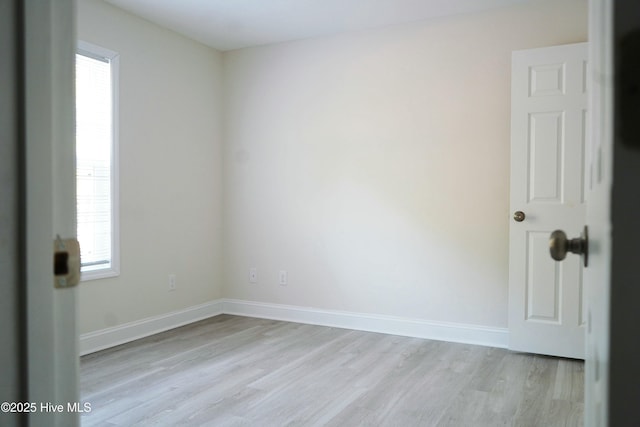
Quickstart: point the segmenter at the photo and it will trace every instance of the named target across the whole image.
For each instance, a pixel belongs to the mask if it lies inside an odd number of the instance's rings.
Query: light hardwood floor
[[[535,355],[515,353],[501,349],[243,317],[223,315],[90,355],[81,358],[81,398],[91,404],[92,411],[82,415],[82,426],[401,426],[542,426],[581,426],[583,422],[583,362]]]

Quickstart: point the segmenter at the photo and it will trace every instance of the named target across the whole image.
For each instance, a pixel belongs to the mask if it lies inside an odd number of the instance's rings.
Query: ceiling
[[[457,14],[476,12],[523,2],[529,0],[105,0],[111,4],[222,51],[261,45],[381,27]]]

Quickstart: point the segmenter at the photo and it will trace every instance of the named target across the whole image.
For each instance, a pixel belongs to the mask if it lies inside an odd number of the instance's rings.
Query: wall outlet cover
[[[279,275],[279,284],[282,286],[286,286],[288,282],[287,277],[288,275],[286,270],[280,270]]]

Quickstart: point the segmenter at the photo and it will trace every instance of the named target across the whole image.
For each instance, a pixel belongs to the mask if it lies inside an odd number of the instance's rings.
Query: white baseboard
[[[228,299],[221,299],[185,309],[124,324],[80,335],[80,354],[84,355],[115,346],[191,323],[221,314],[228,314],[325,326],[436,340],[504,348],[508,348],[508,329],[464,324],[432,321],[391,316],[309,308],[277,304]]]
[[[151,317],[128,323],[80,335],[80,354],[84,355],[122,344],[191,323],[218,315],[223,314],[223,300],[217,300],[206,303],[157,316]]]
[[[508,348],[508,328],[488,327],[456,323],[440,322],[391,316],[309,308],[276,304],[224,299],[224,313],[228,314],[287,321],[381,333],[419,338],[503,348]]]

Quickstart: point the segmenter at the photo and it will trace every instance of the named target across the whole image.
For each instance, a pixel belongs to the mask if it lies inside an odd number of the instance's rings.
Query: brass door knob
[[[579,238],[569,239],[564,231],[560,230],[556,230],[551,233],[549,242],[550,254],[553,259],[557,261],[561,261],[565,259],[568,252],[584,256],[584,266],[588,267],[588,230],[585,225],[583,232]]]
[[[523,222],[526,217],[525,213],[521,211],[516,211],[513,216],[513,219],[517,222]]]

